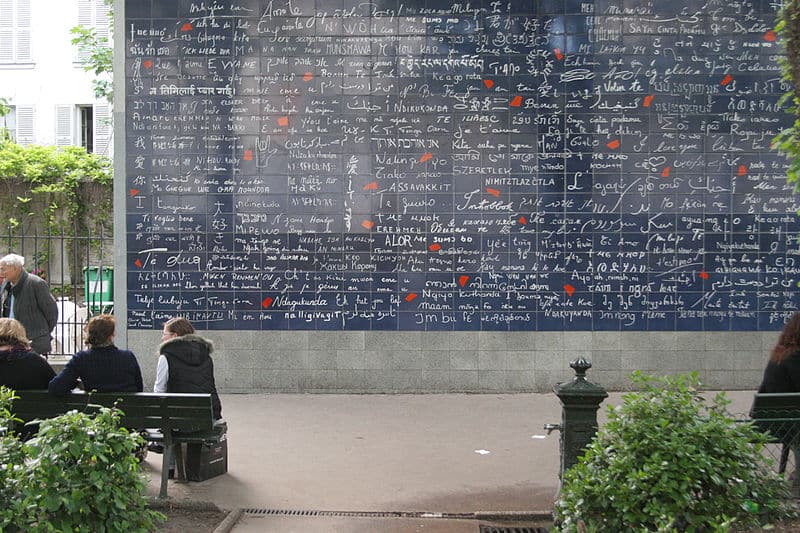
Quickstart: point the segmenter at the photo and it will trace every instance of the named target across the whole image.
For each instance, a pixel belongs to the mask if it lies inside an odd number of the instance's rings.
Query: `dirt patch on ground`
[[[151,504],[151,508],[165,515],[167,520],[158,524],[157,531],[164,533],[212,533],[228,515],[228,511],[222,510],[211,504],[158,502]]]

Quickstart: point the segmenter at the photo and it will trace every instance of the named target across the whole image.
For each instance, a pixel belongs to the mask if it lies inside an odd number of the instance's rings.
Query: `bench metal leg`
[[[180,442],[175,445],[176,463],[176,481],[185,483],[187,481],[185,469],[185,459],[186,455],[184,452],[184,448],[185,444]]]
[[[167,499],[168,480],[168,476],[170,460],[174,452],[174,445],[165,439],[164,444],[164,448],[162,458],[161,481],[159,496],[160,499]]]
[[[800,456],[797,454],[800,450],[800,443],[794,443],[791,447],[794,456],[795,464],[795,469],[791,485],[791,492],[793,497],[796,498],[800,497],[800,464],[798,464],[798,459]]]
[[[785,443],[782,446],[779,464],[779,469],[777,473],[782,474],[785,472],[788,460],[789,452],[790,452],[790,448],[789,444]]]

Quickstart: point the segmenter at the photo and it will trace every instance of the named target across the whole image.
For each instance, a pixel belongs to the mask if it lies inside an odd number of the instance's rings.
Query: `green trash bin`
[[[85,289],[84,294],[85,302],[89,309],[91,315],[106,313],[111,313],[113,310],[113,267],[107,266],[101,267],[87,267],[83,269]]]

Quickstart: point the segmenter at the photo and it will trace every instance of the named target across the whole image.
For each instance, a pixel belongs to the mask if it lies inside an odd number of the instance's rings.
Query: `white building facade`
[[[48,0],[0,0],[0,98],[4,98],[11,107],[11,113],[0,119],[0,127],[5,126],[15,140],[22,145],[34,144],[66,146],[71,145],[84,146],[87,151],[110,156],[111,146],[110,106],[107,101],[95,98],[92,87],[93,73],[84,72],[81,55],[71,41],[73,36],[69,29],[78,25],[94,27],[98,36],[109,36],[109,7],[101,0],[70,0],[59,2]]]

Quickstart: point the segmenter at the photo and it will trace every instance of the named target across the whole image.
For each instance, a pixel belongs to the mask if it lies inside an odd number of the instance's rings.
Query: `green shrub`
[[[728,531],[734,527],[754,527],[788,515],[788,485],[774,470],[773,461],[762,454],[765,437],[748,423],[737,423],[727,414],[728,401],[721,392],[709,403],[698,394],[700,383],[696,374],[658,379],[637,373],[631,378],[641,391],[624,395],[622,405],[609,408],[608,422],[602,427],[577,465],[565,473],[555,512],[559,531],[615,532],[620,531]]]
[[[86,152],[84,148],[73,146],[62,147],[33,145],[23,146],[10,142],[0,142],[0,189],[6,197],[2,204],[3,209],[15,213],[9,221],[12,225],[29,216],[41,217],[53,231],[59,229],[59,222],[65,220],[70,223],[87,217],[91,218],[98,207],[93,202],[88,205],[81,201],[81,187],[92,182],[98,186],[110,188],[113,183],[111,161],[105,156]]]
[[[142,442],[141,437],[119,427],[120,412],[116,409],[101,408],[93,415],[72,411],[58,417],[41,421],[38,434],[22,444],[12,437],[5,438],[11,445],[3,458],[5,500],[0,513],[0,531],[13,530],[36,532],[145,532],[154,530],[156,521],[163,519],[163,515],[148,509],[145,490],[146,483],[133,452]]]
[[[24,457],[20,441],[8,432],[13,419],[11,412],[11,401],[14,397],[14,392],[0,385],[0,531],[5,531],[8,525],[12,523],[16,513],[11,504],[14,495],[19,493],[16,482],[19,467],[24,464]]]

